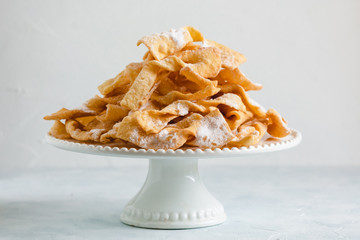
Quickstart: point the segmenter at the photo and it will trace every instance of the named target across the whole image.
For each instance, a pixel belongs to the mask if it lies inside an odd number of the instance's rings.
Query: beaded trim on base
[[[174,222],[181,221],[185,221],[204,220],[216,218],[224,216],[224,209],[206,209],[197,211],[189,212],[152,212],[140,209],[131,206],[127,206],[124,210],[122,214],[122,218],[127,218],[151,221],[169,221]]]

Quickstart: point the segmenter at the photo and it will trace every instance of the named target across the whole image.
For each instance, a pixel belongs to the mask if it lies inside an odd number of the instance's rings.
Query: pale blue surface
[[[0,239],[146,239],[197,239],[297,239],[301,240],[308,239],[360,239],[360,167],[286,167],[204,166],[200,167],[202,177],[208,188],[224,205],[228,218],[224,224],[214,227],[189,230],[152,230],[130,227],[121,223],[119,219],[120,212],[125,204],[139,189],[145,178],[147,169],[143,166],[133,167],[128,166],[120,168],[61,170],[29,170],[9,173],[3,172],[0,176]]]

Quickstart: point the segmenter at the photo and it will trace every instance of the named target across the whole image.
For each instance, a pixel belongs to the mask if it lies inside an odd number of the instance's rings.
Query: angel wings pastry
[[[88,143],[94,143],[122,147],[135,147],[147,149],[174,149],[190,147],[197,148],[217,148],[251,146],[259,143],[266,133],[277,138],[286,137],[290,132],[285,121],[275,109],[265,110],[248,96],[248,91],[260,90],[262,86],[251,81],[239,70],[238,66],[246,61],[244,55],[214,41],[206,39],[197,29],[189,26],[176,30],[172,29],[168,32],[146,36],[140,39],[136,45],[144,44],[148,49],[141,62],[129,63],[123,71],[116,76],[102,83],[98,88],[102,96],[96,96],[88,100],[79,108],[69,109],[63,108],[43,119],[56,121],[48,133],[56,138],[73,140]]]

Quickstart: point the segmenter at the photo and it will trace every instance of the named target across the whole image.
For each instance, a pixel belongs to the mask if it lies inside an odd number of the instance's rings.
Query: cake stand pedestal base
[[[198,168],[198,159],[190,158],[175,158],[171,159],[165,158],[154,158],[149,160],[149,167],[147,179],[138,194],[129,201],[121,215],[121,221],[126,224],[138,227],[164,229],[180,229],[195,228],[215,225],[224,222],[226,218],[223,206],[208,191],[204,185],[199,175]]]
[[[129,225],[146,228],[167,229],[183,229],[203,227],[219,224],[225,221],[226,217],[223,206],[208,192],[201,179],[198,172],[198,159],[203,158],[218,158],[239,157],[254,154],[278,151],[288,149],[297,146],[301,141],[301,133],[296,130],[292,129],[290,135],[281,139],[267,139],[255,146],[237,148],[209,149],[163,150],[123,148],[80,143],[58,139],[46,134],[46,138],[49,143],[61,149],[83,153],[121,157],[145,158],[150,159],[148,175],[146,180],[143,186],[136,196],[127,204],[121,215],[122,222]]]

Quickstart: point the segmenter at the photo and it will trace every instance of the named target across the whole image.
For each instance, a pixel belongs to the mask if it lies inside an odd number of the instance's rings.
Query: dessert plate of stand
[[[145,228],[166,229],[185,229],[212,226],[223,223],[226,219],[223,205],[209,193],[200,177],[198,169],[198,160],[204,158],[218,158],[241,157],[252,154],[266,153],[288,149],[294,147],[300,143],[302,138],[300,132],[293,129],[287,137],[281,139],[269,138],[254,146],[237,148],[205,149],[152,150],[129,148],[122,148],[91,144],[81,143],[58,139],[46,134],[47,142],[61,149],[83,153],[100,155],[115,156],[121,158],[140,158],[149,159],[149,168],[147,177],[144,184],[137,194],[128,202],[121,214],[121,221],[128,225]]]

